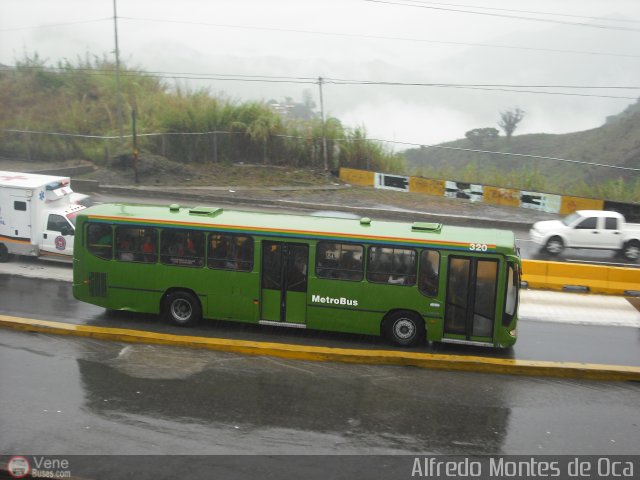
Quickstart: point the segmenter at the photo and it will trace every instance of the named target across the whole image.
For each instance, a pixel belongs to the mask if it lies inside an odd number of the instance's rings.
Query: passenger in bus
[[[145,262],[155,262],[156,258],[155,257],[156,248],[149,235],[145,235],[141,250],[143,254],[143,258]]]
[[[252,244],[251,239],[245,238],[240,245],[237,252],[238,268],[240,270],[248,271],[251,269],[252,259]]]
[[[371,248],[373,255],[370,259],[369,269],[368,280],[378,283],[388,283],[391,278],[390,272],[392,271],[392,261],[391,256],[388,252],[383,252],[383,248]]]
[[[236,264],[231,255],[231,250],[227,236],[221,236],[217,238],[212,237],[211,242],[211,246],[212,246],[209,263],[209,267],[225,269],[236,269]]]
[[[342,255],[341,262],[341,266],[342,270],[339,275],[339,278],[349,280],[361,280],[361,274],[359,270],[360,266],[359,262],[355,259],[352,251],[345,251]]]
[[[109,248],[112,244],[112,235],[110,229],[108,232],[104,234],[98,239],[97,244],[101,246],[109,246]]]
[[[111,258],[112,237],[111,230],[109,227],[98,225],[91,225],[92,228],[87,229],[88,241],[88,248],[92,253],[100,258],[107,259]]]
[[[423,292],[430,294],[434,294],[438,289],[438,275],[435,271],[432,264],[429,262],[423,262],[421,266],[421,272],[419,278],[419,289]]]
[[[189,233],[188,232],[185,240],[184,243],[184,254],[188,256],[194,256],[196,255],[196,251],[195,247],[194,242]]]
[[[408,283],[407,281],[407,277],[402,275],[401,276],[395,275],[389,275],[387,282],[387,283],[392,284],[396,284],[403,285]]]
[[[134,257],[131,238],[127,235],[122,237],[119,242],[118,248],[119,256],[120,260],[127,261],[133,261]]]

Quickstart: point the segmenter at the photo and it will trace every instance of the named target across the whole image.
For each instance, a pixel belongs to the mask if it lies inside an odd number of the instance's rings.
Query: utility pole
[[[136,184],[139,184],[138,164],[139,155],[139,151],[137,143],[137,136],[136,115],[136,111],[134,108],[131,112],[132,122],[132,137],[133,141],[132,160],[132,165],[134,172],[134,179]]]
[[[319,92],[320,100],[321,117],[322,127],[322,137],[323,159],[323,163],[325,172],[328,171],[328,156],[327,152],[326,131],[325,119],[323,97],[323,92],[322,88],[323,82],[323,77],[318,77]]]
[[[114,23],[115,43],[116,71],[116,111],[118,128],[120,141],[122,142],[124,134],[123,128],[121,87],[120,86],[120,70],[119,47],[118,39],[117,16],[117,0],[113,0]]]

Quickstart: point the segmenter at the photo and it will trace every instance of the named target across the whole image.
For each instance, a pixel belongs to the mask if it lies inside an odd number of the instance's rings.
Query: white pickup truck
[[[541,221],[534,224],[530,231],[530,239],[549,254],[556,255],[568,248],[601,249],[620,251],[628,260],[637,260],[640,256],[640,224],[626,223],[624,217],[620,213],[609,211],[587,210],[581,210],[573,213],[561,220]]]

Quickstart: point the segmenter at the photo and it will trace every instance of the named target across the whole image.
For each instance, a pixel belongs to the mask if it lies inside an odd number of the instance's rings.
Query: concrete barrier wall
[[[79,179],[71,178],[71,186],[72,190],[76,192],[87,193],[94,193],[100,191],[100,186],[99,181],[95,180],[91,180]]]
[[[358,170],[346,168],[340,168],[340,178],[345,182],[357,185],[366,186],[374,186],[374,181],[375,173],[370,171]]]
[[[552,262],[532,260],[522,260],[522,280],[531,288],[558,290],[576,290],[592,293],[635,296],[640,294],[640,268],[629,268],[559,262]]]
[[[96,168],[92,165],[78,165],[80,166],[64,167],[59,167],[51,169],[31,170],[30,173],[46,175],[72,176],[87,173],[93,172]]]
[[[496,205],[524,208],[564,215],[583,209],[602,210],[612,203],[603,200],[527,191],[446,180],[430,179],[387,174],[347,168],[340,168],[340,179],[345,182],[357,185],[374,187],[374,188],[421,193],[428,195],[467,199],[473,202],[481,202]],[[636,211],[640,214],[640,205],[626,205],[629,212]]]

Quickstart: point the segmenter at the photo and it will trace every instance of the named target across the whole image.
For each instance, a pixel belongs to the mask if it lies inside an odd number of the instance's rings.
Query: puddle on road
[[[185,349],[158,348],[152,345],[127,345],[122,348],[117,357],[107,361],[107,364],[132,377],[152,379],[183,379],[203,371],[214,359],[209,352]]]

